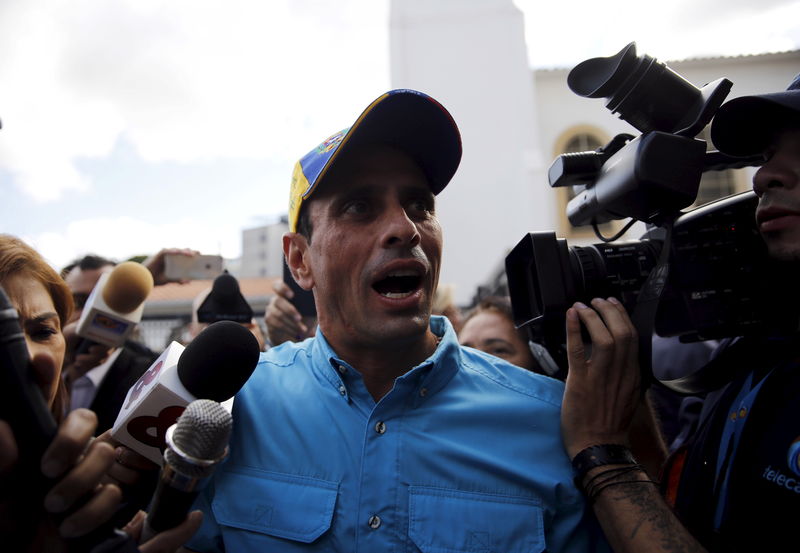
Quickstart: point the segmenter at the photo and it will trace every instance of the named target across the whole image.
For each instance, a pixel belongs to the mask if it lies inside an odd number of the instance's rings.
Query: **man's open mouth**
[[[422,281],[422,277],[417,271],[411,270],[401,270],[391,272],[385,277],[377,281],[372,285],[374,290],[378,292],[382,296],[393,299],[399,299],[407,297],[414,293],[420,286]]]

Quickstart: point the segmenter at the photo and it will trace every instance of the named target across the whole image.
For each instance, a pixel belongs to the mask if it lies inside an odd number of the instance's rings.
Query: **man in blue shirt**
[[[558,431],[563,383],[515,367],[499,359],[459,345],[447,319],[430,315],[441,262],[442,234],[434,209],[434,198],[453,177],[461,157],[460,133],[448,112],[432,98],[413,90],[394,90],[375,100],[349,129],[332,136],[295,165],[290,200],[290,231],[282,239],[286,260],[298,285],[314,292],[319,327],[316,336],[298,344],[288,342],[263,354],[255,373],[235,399],[231,454],[197,502],[205,514],[203,526],[187,546],[195,551],[490,552],[586,551],[606,548],[572,480],[572,471]]]

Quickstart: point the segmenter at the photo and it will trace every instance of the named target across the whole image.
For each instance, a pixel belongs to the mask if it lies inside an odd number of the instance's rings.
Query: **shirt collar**
[[[455,332],[449,320],[442,316],[430,316],[430,330],[441,339],[436,349],[431,356],[396,379],[396,383],[403,382],[412,389],[418,392],[420,397],[428,397],[442,389],[458,370],[460,355],[460,349]],[[351,367],[339,357],[326,340],[322,331],[318,326],[312,348],[312,354],[315,370],[320,370],[325,378],[335,387],[340,390],[348,376],[342,374],[341,366]]]

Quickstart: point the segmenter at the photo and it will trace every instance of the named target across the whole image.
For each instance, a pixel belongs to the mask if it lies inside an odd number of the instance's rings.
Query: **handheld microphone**
[[[24,335],[19,322],[19,316],[2,287],[0,288],[0,417],[11,425],[19,449],[19,460],[17,466],[28,468],[31,476],[37,478],[43,486],[45,480],[38,469],[42,455],[56,434],[57,426],[40,388],[37,384],[30,368],[30,361]]]
[[[174,341],[131,388],[112,429],[112,437],[157,464],[162,464],[166,431],[176,421],[187,405],[196,399],[207,399],[223,402],[231,398],[249,378],[258,363],[260,352],[258,341],[247,328],[231,321],[220,321],[207,326],[185,349]]]
[[[153,288],[153,278],[149,270],[139,263],[131,262],[122,262],[111,271],[102,275],[89,296],[78,323],[77,334],[85,339],[111,347],[117,347],[123,344],[133,329],[141,320],[145,300]]]
[[[232,426],[232,416],[223,406],[213,400],[196,400],[189,404],[176,423],[167,430],[167,447],[164,454],[164,464],[161,471],[159,482],[151,502],[142,532],[142,542],[147,541],[155,534],[175,527],[185,519],[195,499],[217,466],[226,457]]]

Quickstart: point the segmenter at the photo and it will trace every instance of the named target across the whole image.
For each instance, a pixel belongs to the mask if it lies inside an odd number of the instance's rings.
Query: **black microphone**
[[[217,466],[226,457],[232,426],[232,418],[229,412],[216,401],[200,399],[190,403],[178,420],[167,432],[167,448],[164,454],[164,463],[158,485],[149,508],[142,533],[142,542],[149,540],[155,534],[175,527],[184,521],[195,499]]]
[[[2,287],[0,287],[0,417],[11,425],[19,452],[18,466],[30,473],[40,487],[43,495],[45,479],[39,469],[41,457],[56,434],[57,426],[39,386],[36,382],[30,366],[30,361],[24,335],[19,322],[19,316]]]
[[[165,445],[165,434],[168,428],[174,424],[187,405],[197,399],[207,399],[222,402],[232,398],[249,378],[258,363],[260,350],[257,340],[247,328],[231,321],[219,321],[208,326],[184,349],[182,345],[173,342],[131,388],[112,429],[112,437],[155,463],[162,464]]]

